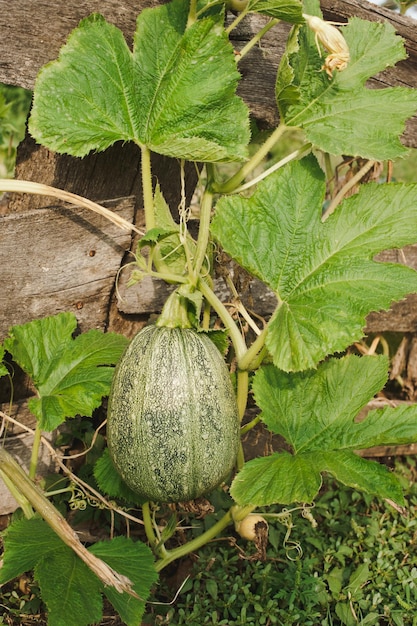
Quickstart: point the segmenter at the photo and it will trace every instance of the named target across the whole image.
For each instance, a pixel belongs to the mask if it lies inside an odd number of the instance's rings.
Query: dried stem
[[[134,231],[143,236],[143,231],[139,229],[134,225],[112,211],[84,197],[53,187],[31,181],[4,179],[0,179],[0,191],[9,192],[26,193],[57,198],[73,205],[89,209],[103,216],[121,229],[129,232]]]
[[[106,586],[112,586],[120,593],[126,592],[134,597],[139,598],[132,588],[132,582],[125,576],[118,573],[101,560],[87,550],[80,541],[77,535],[65,519],[46,497],[42,491],[29,477],[9,453],[4,448],[0,448],[0,472],[5,475],[30,503],[66,545],[70,547],[88,566]]]

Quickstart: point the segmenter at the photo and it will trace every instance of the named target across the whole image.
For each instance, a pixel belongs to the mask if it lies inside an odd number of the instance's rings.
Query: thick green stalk
[[[149,543],[153,549],[157,545],[158,539],[154,532],[150,510],[149,502],[147,502],[142,505],[142,514],[145,532]]]
[[[267,333],[267,325],[264,328],[250,347],[242,356],[238,361],[238,365],[239,369],[243,370],[247,370],[252,369],[251,366],[254,361],[259,353],[263,350]]]
[[[238,361],[243,358],[244,355],[247,351],[247,347],[238,327],[227,309],[210,287],[205,280],[201,279],[198,284],[198,288],[205,298],[216,312],[222,321],[231,339]]]
[[[246,410],[249,386],[249,378],[248,371],[238,370],[237,375],[237,401],[240,419],[242,420]]]
[[[230,524],[232,523],[233,519],[231,510],[229,510],[219,521],[199,536],[192,540],[182,545],[167,552],[167,555],[156,562],[155,569],[159,572],[173,561],[183,557],[188,554],[197,550],[213,539]]]
[[[0,476],[13,497],[19,505],[23,512],[24,516],[28,519],[32,518],[34,514],[34,510],[29,502],[26,497],[23,496],[19,490],[2,469],[2,462],[0,459]]]
[[[286,126],[281,123],[273,132],[259,149],[229,180],[222,183],[212,183],[211,190],[215,193],[225,193],[223,194],[233,193],[247,176],[249,174],[259,165],[281,137],[286,130]]]
[[[230,4],[230,8],[239,12],[237,16],[233,22],[227,27],[226,32],[228,34],[230,34],[246,16],[249,12],[249,2],[245,2],[242,0],[237,0],[237,2],[233,2],[233,0],[228,4]]]
[[[197,0],[190,0],[190,5],[186,28],[188,28],[193,25],[196,21],[197,19]]]
[[[156,322],[156,325],[161,327],[176,328],[191,328],[192,325],[188,313],[187,299],[178,292],[178,290],[171,293],[165,302],[161,313]]]
[[[248,431],[255,427],[260,421],[261,419],[259,414],[255,418],[243,426],[242,427],[240,433],[241,431],[241,436],[245,435]]]
[[[231,511],[232,517],[234,522],[238,522],[241,521],[251,513],[253,512],[253,511],[256,507],[252,505],[248,505],[244,506],[235,505],[231,507]]]
[[[242,441],[240,441],[239,444],[238,452],[236,462],[236,469],[238,473],[243,467],[245,463],[245,459]]]
[[[168,272],[169,271],[153,271],[151,270],[147,273],[152,277],[163,280],[168,283],[175,284],[186,284],[190,282],[187,276],[183,276]]]
[[[142,189],[144,206],[146,229],[149,230],[156,226],[153,197],[151,160],[151,151],[145,146],[141,144],[141,160],[142,182]]]
[[[278,19],[271,19],[263,28],[259,30],[245,46],[241,49],[236,57],[236,61],[239,62],[261,39],[271,28],[281,21]]]

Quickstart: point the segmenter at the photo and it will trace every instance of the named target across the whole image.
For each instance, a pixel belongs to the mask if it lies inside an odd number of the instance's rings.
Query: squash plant
[[[147,276],[161,278],[175,287],[156,325],[141,331],[124,353],[125,339],[92,331],[72,339],[77,320],[67,313],[12,328],[2,347],[32,378],[37,394],[29,406],[38,420],[32,465],[28,477],[5,451],[0,449],[0,472],[21,502],[26,518],[12,523],[4,536],[5,553],[0,575],[2,583],[32,568],[39,582],[52,626],[76,626],[101,621],[103,592],[129,626],[139,623],[156,574],[171,562],[201,547],[234,523],[237,530],[248,515],[268,515],[268,506],[313,503],[325,472],[346,485],[389,500],[398,508],[405,506],[400,483],[386,467],[358,456],[354,451],[374,446],[417,441],[417,409],[412,406],[371,411],[363,422],[354,421],[358,413],[386,383],[389,363],[385,356],[342,355],[347,348],[362,337],[368,312],[381,310],[417,290],[417,272],[407,267],[373,260],[383,249],[398,248],[417,241],[417,184],[369,183],[344,200],[348,186],[327,203],[328,155],[348,155],[368,160],[353,182],[358,182],[375,161],[391,160],[407,153],[399,139],[406,119],[417,111],[417,92],[400,87],[371,90],[365,85],[368,78],[405,57],[404,45],[389,23],[371,23],[355,18],[340,27],[322,21],[318,0],[173,0],[168,4],[144,11],[138,16],[132,51],[119,30],[100,15],[87,16],[71,34],[57,59],[39,71],[28,129],[36,140],[51,149],[81,157],[93,150],[104,150],[116,141],[133,141],[140,151],[146,232],[137,247],[131,285]],[[110,395],[108,422],[109,450],[96,463],[95,475],[100,491],[93,495],[115,512],[125,514],[109,497],[141,505],[148,545],[122,536],[86,548],[77,541],[67,523],[33,481],[40,437],[77,413],[88,416],[110,389],[111,367],[120,357]],[[249,110],[237,93],[240,60],[280,19],[293,25],[276,76],[276,99],[280,121],[262,144],[250,148]],[[233,505],[212,527],[187,543],[170,547],[176,520],[161,528],[153,501],[168,502],[205,495],[219,484],[230,491]],[[151,172],[151,152],[198,164],[200,174],[199,235],[194,239],[187,229],[188,211],[183,205],[177,225]],[[213,289],[214,246],[222,249],[249,274],[263,282],[276,297],[276,311],[262,324],[236,299],[237,316]],[[246,462],[238,438],[238,421],[245,413],[250,384],[261,415],[239,429],[244,434],[261,420],[269,430],[285,438],[289,449]],[[264,28],[236,54],[229,41],[229,34],[249,12],[267,16]],[[259,173],[266,156],[295,129],[303,136],[301,146]],[[228,346],[234,372],[234,392],[223,358]],[[20,181],[2,182],[2,189],[18,190]],[[241,331],[241,319],[250,328],[254,339]],[[256,526],[265,532],[268,524],[258,517]],[[31,186],[32,192],[51,193],[51,189]]]

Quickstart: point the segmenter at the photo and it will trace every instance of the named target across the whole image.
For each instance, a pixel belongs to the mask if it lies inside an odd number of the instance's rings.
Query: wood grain
[[[11,325],[23,323],[62,311],[74,311],[82,329],[106,327],[110,297],[122,259],[130,245],[131,236],[104,218],[84,209],[76,209],[59,206],[45,206],[45,208],[20,214],[13,214],[0,218],[1,245],[0,250],[0,263],[3,287],[0,294],[0,342],[4,337]],[[108,207],[131,222],[133,218],[133,198],[125,198],[105,203]]]

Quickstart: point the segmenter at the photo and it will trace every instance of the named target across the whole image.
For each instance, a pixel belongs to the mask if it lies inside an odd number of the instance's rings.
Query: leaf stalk
[[[193,272],[196,280],[199,275],[207,255],[207,250],[210,233],[210,224],[213,201],[213,195],[207,188],[203,195],[200,210],[200,216],[198,237],[193,267]]]
[[[238,361],[238,365],[239,369],[245,371],[253,369],[253,363],[257,356],[260,354],[264,347],[266,337],[268,330],[267,325],[264,328],[255,340],[247,350]]]
[[[214,193],[226,194],[235,193],[237,189],[245,178],[261,163],[268,153],[275,145],[288,128],[281,122],[277,128],[276,128],[253,156],[228,180],[223,183],[219,183],[213,182],[211,188]]]
[[[200,279],[198,286],[200,291],[216,312],[222,321],[231,339],[238,361],[243,357],[247,350],[246,344],[233,318],[230,314],[225,306],[209,286],[205,280]]]
[[[230,509],[219,521],[199,536],[192,540],[172,550],[168,551],[165,557],[156,562],[155,567],[156,571],[159,572],[172,562],[187,555],[192,552],[197,550],[213,539],[229,525],[233,522],[232,513]]]
[[[255,46],[270,29],[280,22],[280,19],[272,18],[266,25],[255,34],[252,38],[239,52],[236,57],[236,61],[238,62]]]
[[[151,153],[148,147],[144,145],[141,145],[141,161],[142,183],[142,189],[144,206],[146,229],[149,230],[156,227],[152,182]]]
[[[39,456],[39,452],[42,434],[42,430],[40,428],[38,423],[35,428],[34,437],[34,441],[33,441],[31,457],[29,469],[29,477],[33,480],[35,480],[38,461]]]

